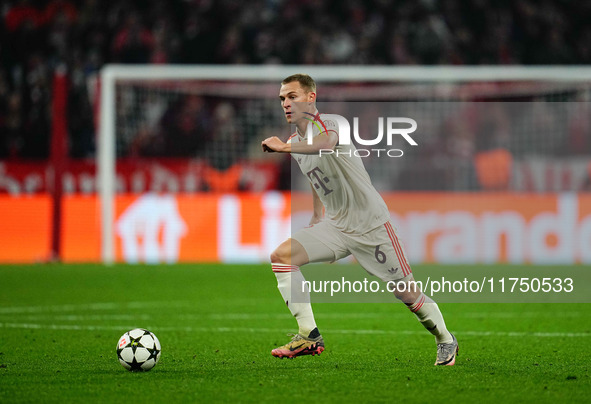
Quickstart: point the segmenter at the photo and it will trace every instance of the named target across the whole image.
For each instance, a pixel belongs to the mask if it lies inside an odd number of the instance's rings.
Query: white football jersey
[[[379,226],[390,220],[390,215],[386,204],[372,184],[361,158],[353,154],[356,150],[355,145],[344,145],[336,144],[334,154],[300,154],[292,153],[302,172],[308,178],[325,208],[325,219],[331,220],[340,232],[362,234]],[[329,131],[337,132],[337,123],[321,113],[318,122],[322,121],[323,125],[314,125],[310,122],[312,136],[317,136],[325,128]],[[308,140],[296,132],[288,139],[290,143],[304,142]]]

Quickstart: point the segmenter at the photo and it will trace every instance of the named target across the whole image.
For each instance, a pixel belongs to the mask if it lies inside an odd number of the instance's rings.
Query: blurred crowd
[[[95,124],[91,93],[87,78],[95,73],[106,63],[269,64],[375,64],[398,65],[431,64],[591,64],[591,2],[564,0],[304,0],[294,2],[283,0],[43,0],[4,0],[1,7],[0,37],[0,159],[48,157],[51,122],[52,76],[57,67],[66,66],[70,78],[68,116],[71,157],[88,157],[94,154]],[[221,110],[218,119],[232,112]],[[184,148],[178,152],[185,155],[188,149]]]

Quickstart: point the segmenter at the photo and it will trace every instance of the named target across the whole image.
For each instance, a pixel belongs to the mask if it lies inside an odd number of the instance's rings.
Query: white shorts
[[[333,262],[352,254],[366,271],[386,282],[400,280],[411,274],[412,272],[401,243],[392,224],[388,222],[364,234],[347,234],[340,231],[329,221],[323,221],[317,224],[300,230],[293,234],[292,238],[300,243],[307,252],[310,263],[321,262]]]

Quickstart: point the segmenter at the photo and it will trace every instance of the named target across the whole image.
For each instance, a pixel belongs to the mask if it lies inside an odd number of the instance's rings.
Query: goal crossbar
[[[579,66],[310,66],[292,65],[274,66],[266,65],[258,66],[199,65],[106,65],[101,71],[101,100],[98,147],[98,182],[100,192],[101,254],[103,263],[110,264],[115,261],[114,221],[115,217],[115,175],[116,153],[115,147],[116,89],[116,81],[175,80],[207,80],[261,82],[279,81],[293,73],[304,72],[320,82],[413,82],[436,83],[493,82],[543,81],[564,82],[591,82],[591,67]]]

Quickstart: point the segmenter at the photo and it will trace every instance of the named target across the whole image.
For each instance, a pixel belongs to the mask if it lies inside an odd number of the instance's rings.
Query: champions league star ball
[[[122,335],[118,342],[116,352],[119,360],[122,366],[131,371],[147,371],[153,368],[157,363],[160,357],[161,351],[161,346],[157,337],[148,330],[138,328],[129,331]]]

